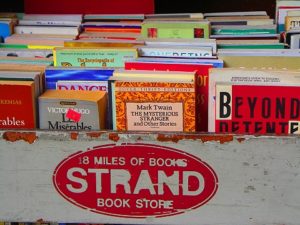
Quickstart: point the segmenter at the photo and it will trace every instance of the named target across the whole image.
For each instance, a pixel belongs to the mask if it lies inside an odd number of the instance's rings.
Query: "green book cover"
[[[189,21],[184,22],[180,21],[181,22],[171,21],[173,22],[167,21],[162,21],[144,22],[142,25],[142,36],[145,38],[186,38],[190,39],[197,38],[209,38],[210,34],[210,24],[208,21],[204,20],[202,21],[192,21],[194,22]]]
[[[68,67],[72,66],[87,67],[124,67],[125,61],[130,60],[137,58],[137,50],[134,48],[55,48],[53,52],[54,54],[54,66],[61,66]]]
[[[245,26],[244,28],[224,27],[212,27],[211,31],[212,35],[247,35],[266,34],[276,34],[277,32],[275,27],[274,26],[270,27],[261,27],[261,29],[258,25],[257,28],[252,28]]]
[[[279,44],[239,44],[235,45],[225,44],[218,44],[218,49],[284,49],[285,47],[286,46],[282,43],[277,43]]]
[[[14,44],[0,43],[0,48],[7,48],[22,49],[26,49],[29,47],[26,45],[18,44]]]

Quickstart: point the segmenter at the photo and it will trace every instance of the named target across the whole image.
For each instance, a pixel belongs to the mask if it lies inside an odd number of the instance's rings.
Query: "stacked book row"
[[[87,131],[100,130],[170,132],[256,133],[297,134],[300,121],[300,99],[297,95],[299,87],[300,67],[300,53],[298,49],[289,49],[285,43],[280,42],[280,36],[273,20],[263,11],[257,12],[170,14],[91,15],[24,15],[23,19],[18,20],[13,16],[9,15],[10,20],[14,20],[14,32],[5,37],[0,47],[0,129],[32,129],[76,131],[81,130]]]

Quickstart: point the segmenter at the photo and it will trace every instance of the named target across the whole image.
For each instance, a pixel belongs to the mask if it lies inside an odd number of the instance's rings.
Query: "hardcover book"
[[[217,133],[221,133],[258,134],[300,134],[300,86],[278,86],[256,85],[247,85],[216,83],[216,116],[215,129]]]
[[[111,90],[112,94],[112,101],[113,121],[114,129],[121,131],[166,131],[191,132],[195,131],[195,102],[196,104],[195,94],[194,73],[182,72],[158,72],[146,71],[142,72],[126,71],[115,71]]]
[[[125,61],[131,60],[137,58],[137,50],[134,48],[56,48],[53,50],[54,56],[54,66],[62,66],[67,67],[71,66],[86,67],[124,67]]]
[[[83,130],[87,131],[105,129],[107,101],[107,93],[104,91],[90,92],[92,91],[54,90],[47,90],[44,94],[39,97],[39,105],[40,125],[40,129],[55,130],[66,130],[70,131],[75,130]]]
[[[0,129],[33,129],[37,128],[36,117],[36,108],[35,95],[36,97],[34,82],[32,81],[18,81],[0,80]]]
[[[196,38],[209,38],[210,32],[210,25],[209,21],[204,20],[200,21],[153,21],[149,20],[151,21],[145,21],[142,25],[142,36],[145,38],[191,38],[189,39]]]

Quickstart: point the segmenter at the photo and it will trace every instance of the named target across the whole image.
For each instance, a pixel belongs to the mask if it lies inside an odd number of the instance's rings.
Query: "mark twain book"
[[[34,129],[37,127],[36,120],[36,116],[35,87],[33,81],[18,81],[0,80],[0,129]]]
[[[113,77],[114,81],[112,84],[112,109],[114,129],[121,131],[180,131],[191,132],[195,131],[195,91],[194,72],[172,72],[136,71],[125,71],[121,70],[115,72]]]

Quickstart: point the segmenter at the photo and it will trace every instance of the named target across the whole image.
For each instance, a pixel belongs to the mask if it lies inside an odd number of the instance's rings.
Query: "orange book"
[[[0,83],[0,129],[36,129],[36,114],[35,89],[33,81],[13,81],[1,80]]]
[[[140,72],[128,71],[120,72],[116,71],[113,78],[115,81],[112,85],[112,107],[113,123],[114,129],[121,131],[157,131],[180,132],[194,132],[196,123],[195,116],[195,90],[194,73],[190,72],[161,72],[145,71]],[[144,76],[139,76],[141,72]]]

